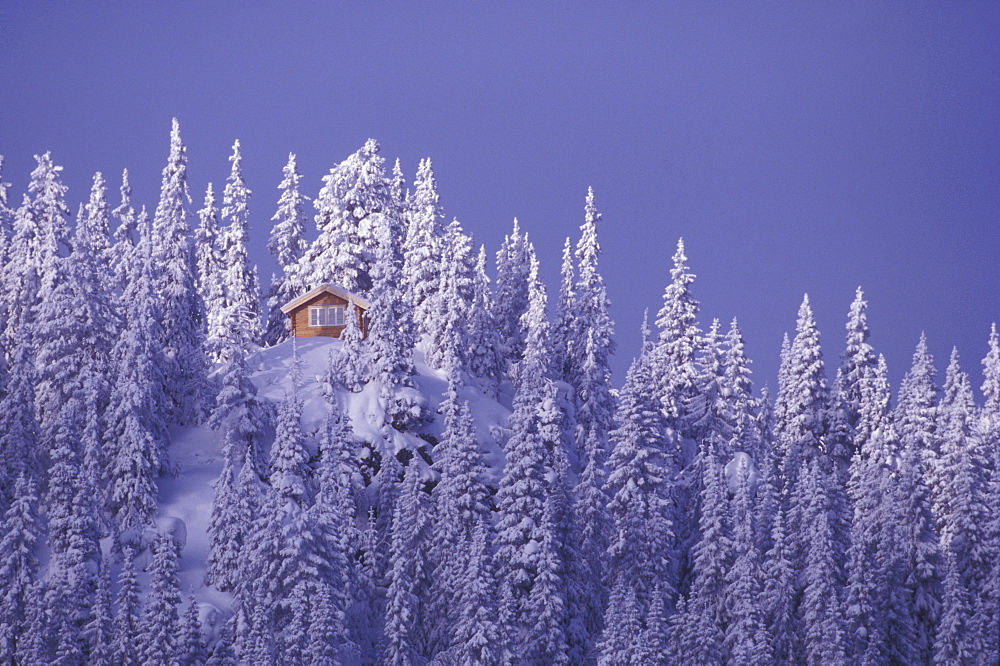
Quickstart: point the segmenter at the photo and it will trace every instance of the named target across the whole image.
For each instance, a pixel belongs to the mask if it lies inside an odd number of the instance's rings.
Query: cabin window
[[[309,327],[321,327],[342,326],[345,324],[344,313],[345,310],[343,306],[318,306],[309,308]]]

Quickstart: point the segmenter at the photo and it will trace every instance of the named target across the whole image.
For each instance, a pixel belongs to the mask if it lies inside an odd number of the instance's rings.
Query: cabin
[[[369,302],[343,289],[324,283],[318,287],[281,307],[281,311],[289,317],[291,334],[295,338],[328,337],[340,338],[346,326],[346,318],[351,311],[352,304],[358,318],[358,325],[363,337],[367,337]]]

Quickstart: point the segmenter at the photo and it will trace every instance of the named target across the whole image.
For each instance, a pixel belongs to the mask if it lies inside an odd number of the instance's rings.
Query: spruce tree
[[[481,389],[488,395],[495,398],[498,394],[504,367],[500,341],[492,314],[494,306],[490,290],[490,283],[486,273],[486,256],[485,247],[481,246],[477,258],[473,283],[473,298],[466,322],[467,334],[467,368],[470,375],[475,378]]]
[[[181,424],[191,424],[200,417],[206,382],[206,361],[203,349],[203,306],[197,294],[194,259],[190,242],[187,206],[190,202],[187,184],[187,166],[186,149],[181,139],[178,121],[174,118],[171,133],[169,158],[164,169],[159,202],[154,215],[151,240],[152,290],[157,295],[162,334],[158,341],[169,361],[164,377],[166,392],[171,401],[171,420]]]
[[[127,286],[133,279],[136,249],[138,241],[138,232],[136,212],[131,203],[132,190],[129,181],[127,168],[122,172],[122,183],[120,188],[121,202],[111,213],[118,221],[118,225],[113,233],[114,243],[111,249],[111,266],[114,272],[116,289],[118,293],[124,293]]]
[[[442,258],[447,255],[442,251],[441,240],[444,235],[444,216],[440,203],[430,158],[426,158],[420,161],[414,182],[414,193],[407,203],[408,223],[406,237],[403,247],[404,259],[403,271],[407,301],[411,306],[416,324],[418,337],[426,336],[428,332],[427,326],[432,322],[433,310],[430,301],[439,288],[442,268],[446,265]]]
[[[142,647],[142,660],[144,664],[171,666],[177,663],[181,649],[181,627],[178,607],[181,601],[181,597],[178,578],[178,548],[172,536],[165,534],[159,534],[152,545],[153,559],[151,571],[151,587],[143,610],[140,643]]]
[[[3,591],[0,595],[0,653],[10,656],[18,653],[28,639],[28,612],[34,583],[39,571],[38,550],[42,529],[38,514],[38,500],[34,483],[22,473],[17,480],[14,492],[14,500],[3,517],[2,537],[0,537],[0,580],[4,580]]]
[[[137,666],[142,663],[140,637],[140,591],[135,569],[135,551],[127,545],[122,552],[122,565],[118,578],[118,590],[115,604],[116,610],[115,614],[113,638],[113,653],[116,661],[124,666]]]
[[[242,155],[238,139],[233,146],[233,153],[229,159],[232,163],[231,172],[225,186],[221,216],[226,225],[218,235],[218,249],[221,262],[221,272],[218,277],[221,283],[223,296],[220,321],[209,321],[209,339],[217,338],[227,342],[234,341],[242,349],[249,349],[259,344],[261,336],[260,289],[256,266],[251,263],[248,256],[249,226],[248,204],[251,194],[244,181],[242,170]],[[230,360],[229,351],[224,343],[221,352],[222,361]]]
[[[525,352],[525,340],[526,332],[521,325],[522,316],[528,310],[529,300],[529,275],[534,257],[534,250],[526,235],[521,233],[518,223],[515,217],[511,234],[506,236],[496,256],[496,268],[497,274],[494,299],[494,309],[493,316],[502,345],[502,355],[504,359],[504,371],[511,380],[515,379],[517,366]]]
[[[198,212],[200,222],[194,236],[194,249],[196,268],[196,282],[199,295],[203,301],[206,327],[206,348],[212,360],[217,360],[221,351],[222,337],[221,327],[224,315],[223,273],[225,266],[225,261],[219,250],[220,238],[220,219],[212,182],[207,187],[203,206]]]
[[[372,216],[390,211],[393,205],[389,183],[384,170],[384,160],[379,154],[379,144],[370,138],[361,149],[333,168],[323,179],[324,185],[314,202],[317,213],[315,220],[319,235],[306,252],[302,260],[302,281],[306,288],[313,288],[324,283],[336,285],[351,292],[365,294],[372,286],[370,271],[375,247]]]
[[[271,285],[267,293],[268,319],[264,336],[265,344],[274,345],[289,337],[288,318],[279,308],[306,292],[306,285],[302,283],[299,264],[308,246],[304,236],[307,218],[303,207],[310,199],[299,191],[302,175],[298,173],[295,155],[290,152],[288,162],[283,169],[283,179],[277,188],[282,191],[278,201],[278,209],[272,219],[274,225],[270,233],[267,246],[268,250],[275,258],[277,271],[272,277]]]

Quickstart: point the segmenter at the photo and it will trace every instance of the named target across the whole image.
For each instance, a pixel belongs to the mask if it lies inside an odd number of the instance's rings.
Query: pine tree
[[[123,300],[126,308],[124,328],[111,353],[114,370],[105,430],[108,487],[106,500],[108,512],[122,531],[149,524],[156,511],[156,476],[170,468],[166,457],[168,438],[166,423],[170,402],[164,390],[167,361],[158,342],[162,333],[156,297],[153,292],[148,238],[138,244],[136,274],[126,289]],[[140,223],[146,217],[140,214]]]
[[[181,140],[178,121],[173,119],[168,162],[164,169],[159,202],[153,219],[152,236],[152,290],[157,295],[162,333],[159,343],[170,363],[164,376],[166,393],[172,401],[171,416],[173,421],[183,424],[193,423],[199,417],[205,392],[206,362],[203,350],[203,308],[197,293],[194,260],[190,242],[187,206],[190,202],[186,177],[187,164],[186,149]]]
[[[109,269],[112,265],[111,237],[109,220],[110,216],[106,185],[101,173],[97,172],[94,176],[89,200],[85,207],[85,216],[81,218],[82,226],[76,229],[76,239],[73,250],[80,249],[76,246],[82,241],[86,243],[95,264],[101,268],[100,277],[100,291],[110,293],[114,286],[113,274]]]
[[[733,565],[725,574],[724,605],[726,612],[725,647],[731,663],[747,666],[774,662],[772,639],[765,622],[764,613],[759,603],[763,592],[762,570],[759,551],[754,540],[752,517],[752,493],[749,476],[749,466],[744,462],[736,467],[737,486],[732,515],[733,551]]]
[[[92,616],[85,630],[88,648],[89,661],[97,666],[110,666],[117,663],[113,653],[113,611],[111,601],[111,590],[110,569],[107,559],[102,559],[98,576]]]
[[[131,203],[132,190],[129,182],[127,168],[122,173],[122,183],[120,188],[121,202],[111,213],[118,221],[118,225],[114,232],[114,243],[111,249],[111,266],[114,272],[116,289],[118,293],[124,293],[128,284],[132,281],[135,272],[137,237],[138,230],[136,212]]]
[[[426,518],[422,513],[422,482],[415,463],[406,468],[403,493],[397,506],[397,512],[393,522],[392,550],[386,608],[385,643],[382,658],[383,663],[395,666],[407,666],[423,663],[425,657],[420,652],[421,640],[418,630],[421,612],[419,592],[417,588],[420,582],[420,561]]]
[[[372,215],[389,212],[393,206],[389,182],[384,171],[384,160],[379,154],[379,144],[373,139],[369,139],[362,148],[335,167],[323,179],[324,185],[314,202],[317,213],[315,219],[319,235],[308,249],[301,262],[303,284],[310,289],[324,283],[334,284],[354,293],[366,293],[372,286],[370,271],[375,246]]]
[[[256,266],[251,263],[248,256],[249,226],[248,203],[252,192],[246,187],[242,172],[242,157],[239,140],[233,144],[232,168],[224,190],[222,220],[227,223],[218,236],[218,249],[221,262],[221,272],[218,278],[221,282],[223,295],[220,322],[209,321],[209,338],[217,338],[236,344],[243,349],[248,349],[260,343],[261,334],[260,305],[260,289]],[[220,351],[222,360],[231,360],[225,343]]]
[[[408,222],[407,232],[403,247],[404,261],[403,271],[407,301],[412,308],[414,319],[418,327],[418,337],[426,336],[428,331],[425,327],[432,322],[433,310],[430,301],[439,288],[441,280],[441,271],[444,266],[441,239],[444,234],[444,219],[430,158],[420,160],[414,184],[413,197],[407,202]]]
[[[8,656],[16,654],[28,639],[28,610],[34,583],[39,571],[38,549],[42,528],[38,515],[38,499],[33,482],[22,474],[18,477],[14,492],[14,500],[4,515],[2,533],[0,540],[0,580],[4,580],[3,591],[0,595],[0,653]]]
[[[306,292],[306,285],[302,283],[299,264],[308,246],[304,236],[307,218],[303,208],[310,199],[299,191],[302,175],[298,173],[295,155],[290,152],[288,162],[283,169],[283,179],[277,188],[282,191],[278,201],[278,210],[271,219],[275,223],[270,233],[267,249],[275,258],[278,270],[273,276],[267,296],[269,315],[264,337],[265,344],[274,345],[289,337],[288,317],[280,310],[281,306]]]
[[[565,240],[562,256],[560,287],[552,330],[553,365],[557,378],[575,385],[574,376],[571,360],[576,354],[576,346],[580,337],[577,328],[580,323],[577,308],[577,299],[575,289],[575,271],[573,261],[573,249],[568,236]]]
[[[0,464],[3,470],[0,474],[0,506],[6,509],[13,500],[14,490],[13,482],[22,474],[29,482],[41,479],[42,449],[35,408],[35,379],[34,344],[30,324],[25,324],[18,333],[15,346],[11,351],[9,378],[0,397]]]
[[[494,306],[490,291],[490,283],[486,273],[486,256],[485,247],[481,246],[477,258],[473,283],[473,298],[466,322],[467,334],[467,368],[470,375],[475,378],[481,388],[488,395],[495,398],[498,394],[504,366],[500,341],[492,314]]]
[[[851,448],[834,454],[842,466],[846,466],[849,457],[863,446],[863,442],[857,440],[857,429],[859,424],[866,383],[876,369],[876,358],[873,350],[868,341],[869,333],[867,322],[867,303],[859,286],[850,309],[847,325],[846,346],[833,388],[833,399],[847,428],[847,439],[854,441],[846,442]]]
[[[455,633],[454,663],[458,666],[470,666],[497,662],[499,658],[497,647],[500,639],[496,624],[496,602],[486,525],[481,525],[476,529],[461,587],[464,596],[458,610],[458,621]]]
[[[610,499],[607,510],[615,525],[609,549],[608,590],[627,584],[633,589],[639,612],[645,612],[652,602],[655,588],[665,596],[673,596],[672,576],[668,554],[673,545],[672,516],[672,483],[676,473],[675,462],[668,452],[675,447],[665,440],[673,434],[667,430],[658,399],[647,390],[653,380],[649,354],[644,351],[632,364],[621,392],[616,418],[616,429],[609,435],[614,446],[609,461],[608,492]],[[626,592],[619,590],[619,597]]]
[[[372,280],[370,318],[368,341],[372,361],[371,376],[381,383],[381,397],[386,408],[389,422],[401,428],[419,421],[419,408],[403,396],[398,395],[398,389],[412,385],[411,375],[415,373],[413,358],[415,334],[412,312],[406,300],[403,285],[402,223],[392,209],[371,216],[374,251],[370,272]]]
[[[182,619],[182,626],[180,646],[180,666],[199,666],[207,660],[208,655],[201,632],[201,627],[199,617],[199,605],[192,597]]]
[[[221,387],[215,399],[215,404],[207,424],[215,430],[227,430],[227,443],[238,443],[241,448],[236,451],[241,461],[245,450],[256,474],[262,478],[266,476],[262,438],[271,416],[267,404],[257,397],[257,390],[250,378],[247,354],[236,339],[230,338],[226,341],[228,350],[225,355],[229,360],[222,370]]]
[[[142,661],[146,664],[173,666],[180,655],[181,645],[181,628],[178,607],[181,601],[181,597],[177,575],[178,569],[178,548],[171,535],[159,534],[153,544],[153,560],[151,572],[151,588],[143,611],[140,643],[142,647]]]
[[[2,280],[7,315],[6,328],[3,333],[4,348],[9,351],[22,324],[32,325],[37,317],[37,309],[42,301],[42,294],[47,293],[58,283],[58,258],[68,254],[69,227],[68,222],[69,210],[65,201],[66,187],[61,180],[62,167],[54,165],[49,152],[35,157],[38,165],[32,172],[27,195],[15,214],[6,270]]]
[[[113,637],[113,651],[116,661],[124,666],[136,666],[142,663],[140,639],[140,595],[134,561],[134,551],[130,546],[126,546],[122,555],[122,566],[118,579],[118,591],[115,604],[116,608]]]
[[[936,495],[937,515],[941,538],[941,548],[952,555],[960,582],[975,600],[982,591],[988,568],[987,536],[985,531],[989,522],[985,494],[986,474],[990,465],[972,428],[975,410],[969,378],[960,368],[957,350],[953,350],[938,409],[937,428],[941,443],[941,456],[938,468]]]
[[[522,316],[528,310],[529,300],[529,276],[535,252],[525,233],[521,234],[518,223],[515,217],[512,233],[506,236],[496,256],[496,267],[497,273],[493,317],[496,324],[498,336],[503,345],[502,354],[505,365],[504,370],[512,380],[516,377],[515,369],[525,352],[525,340],[526,332],[521,325]]]
[[[212,182],[207,187],[203,206],[198,212],[200,222],[194,237],[194,249],[196,269],[196,282],[198,293],[203,302],[207,332],[205,344],[211,358],[216,361],[221,351],[222,337],[221,328],[224,316],[223,272],[225,267],[225,259],[220,252],[220,219]]]
[[[823,471],[819,460],[813,459],[808,465],[804,463],[798,476],[803,487],[803,528],[807,530],[805,561],[805,567],[801,574],[803,587],[801,604],[799,610],[802,624],[800,638],[806,663],[813,665],[848,664],[847,641],[842,596],[843,568],[834,550],[833,529],[831,522],[831,504],[829,487],[833,482],[829,474]]]
[[[430,322],[425,323],[426,329],[425,340],[428,364],[436,368],[444,367],[445,359],[456,353],[462,370],[468,367],[466,350],[468,345],[466,324],[473,303],[475,272],[471,238],[465,235],[459,222],[455,219],[448,225],[445,235],[440,241],[443,257],[440,272],[441,281],[438,290],[424,303],[431,312]]]

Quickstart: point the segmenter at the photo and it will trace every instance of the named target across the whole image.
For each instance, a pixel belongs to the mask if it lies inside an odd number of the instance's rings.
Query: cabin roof
[[[341,288],[327,284],[322,284],[309,292],[293,300],[281,307],[281,311],[285,314],[289,314],[293,311],[306,304],[322,293],[329,293],[338,296],[364,310],[370,309],[370,303],[356,295]]]

